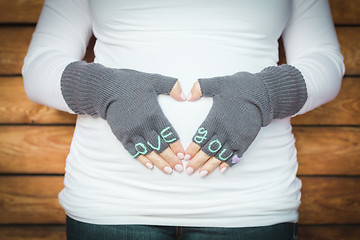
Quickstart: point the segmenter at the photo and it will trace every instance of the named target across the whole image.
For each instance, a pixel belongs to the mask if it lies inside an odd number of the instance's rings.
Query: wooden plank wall
[[[31,239],[46,240],[65,239],[64,213],[57,200],[57,194],[62,189],[65,160],[73,132],[75,117],[62,112],[30,102],[25,95],[21,74],[21,68],[28,45],[44,0],[0,0],[0,240]],[[302,204],[300,208],[299,240],[322,240],[339,239],[354,240],[360,238],[360,96],[360,0],[330,0],[336,29],[345,59],[346,72],[340,93],[334,101],[307,114],[293,119],[294,130],[297,140],[299,167],[298,175],[303,180],[302,197]]]

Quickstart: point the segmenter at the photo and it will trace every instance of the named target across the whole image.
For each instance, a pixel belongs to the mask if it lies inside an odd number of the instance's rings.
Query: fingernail
[[[178,155],[176,156],[178,156],[180,160],[183,160],[184,158],[184,154],[180,152],[176,154]]]
[[[203,177],[207,176],[208,172],[209,171],[205,170],[200,172],[200,176]]]
[[[191,167],[188,167],[186,170],[186,174],[191,175],[194,171],[195,170]]]
[[[189,92],[186,97],[188,101],[189,100],[192,98],[192,94],[193,93]]]
[[[219,171],[223,174],[227,169],[227,167],[224,167]]]
[[[148,162],[147,161],[146,166],[147,168],[152,169],[153,168],[153,164],[152,164]]]
[[[177,164],[176,166],[175,164],[175,170],[178,172],[182,172],[183,170],[183,166],[181,164]]]
[[[168,167],[164,167],[164,169],[165,173],[169,174],[172,173],[172,168]]]
[[[183,159],[183,160],[187,161],[191,159],[191,155],[187,154],[186,154]]]
[[[187,99],[184,93],[182,91],[181,96],[181,97],[183,100],[187,100]]]

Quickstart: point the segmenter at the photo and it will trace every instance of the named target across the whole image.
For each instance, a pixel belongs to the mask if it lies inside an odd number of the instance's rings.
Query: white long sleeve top
[[[63,70],[69,63],[83,59],[89,39],[93,33],[97,39],[94,50],[96,62],[108,67],[133,69],[144,72],[157,73],[178,78],[184,91],[188,92],[196,79],[234,74],[239,71],[258,72],[268,66],[275,66],[278,61],[278,39],[282,35],[288,63],[301,71],[306,82],[309,99],[298,114],[303,114],[333,99],[338,93],[344,71],[343,61],[327,1],[323,0],[183,0],[179,1],[159,0],[103,0],[46,0],[24,63],[23,73],[26,92],[32,101],[72,113],[61,95],[60,81]],[[78,116],[71,146],[66,162],[65,187],[58,196],[67,215],[77,220],[97,224],[135,224],[234,227],[263,226],[285,222],[297,222],[301,182],[296,176],[298,166],[290,119],[274,120],[268,126],[263,127],[241,161],[222,175],[217,169],[204,179],[196,173],[192,176],[175,172],[168,176],[158,169],[148,170],[131,157],[112,133],[106,121],[100,118],[88,116]],[[186,149],[198,127],[205,118],[212,104],[212,98],[203,98],[195,102],[178,102],[167,96],[159,96],[160,106],[178,133]]]

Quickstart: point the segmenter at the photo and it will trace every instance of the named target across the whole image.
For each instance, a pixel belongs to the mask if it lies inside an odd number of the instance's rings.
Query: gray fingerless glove
[[[77,62],[73,62],[66,67],[61,78],[61,88],[64,99],[70,108],[77,114],[87,114],[93,116],[99,116],[107,121],[113,133],[134,158],[140,154],[145,155],[149,153],[153,150],[160,153],[167,148],[169,143],[176,141],[179,137],[163,113],[158,103],[157,98],[158,94],[169,94],[177,79],[156,74],[145,73],[127,69],[116,69],[108,68],[96,63]]]
[[[199,79],[200,86],[203,96],[213,97],[213,105],[207,117],[198,129],[193,138],[194,142],[200,145],[202,150],[210,156],[214,156],[220,160],[224,161],[231,166],[238,162],[255,138],[262,127],[267,125],[274,119],[281,119],[292,115],[298,112],[307,100],[307,92],[305,82],[301,73],[295,67],[288,65],[267,67],[259,73],[253,74],[246,72],[240,72],[230,76],[217,77],[208,79]]]

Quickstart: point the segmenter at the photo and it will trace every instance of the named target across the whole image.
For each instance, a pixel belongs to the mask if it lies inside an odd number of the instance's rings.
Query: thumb
[[[198,80],[202,95],[203,96],[208,97],[212,97],[218,94],[220,89],[220,83],[221,81],[219,77],[215,77],[213,78],[206,78],[200,79]]]
[[[173,87],[169,94],[170,96],[179,101],[185,101],[186,99],[185,95],[184,94],[181,89],[179,81],[176,81],[176,82]]]
[[[196,81],[193,86],[190,93],[187,96],[187,100],[190,101],[194,101],[199,99],[202,95],[202,93],[199,82],[197,81]]]

